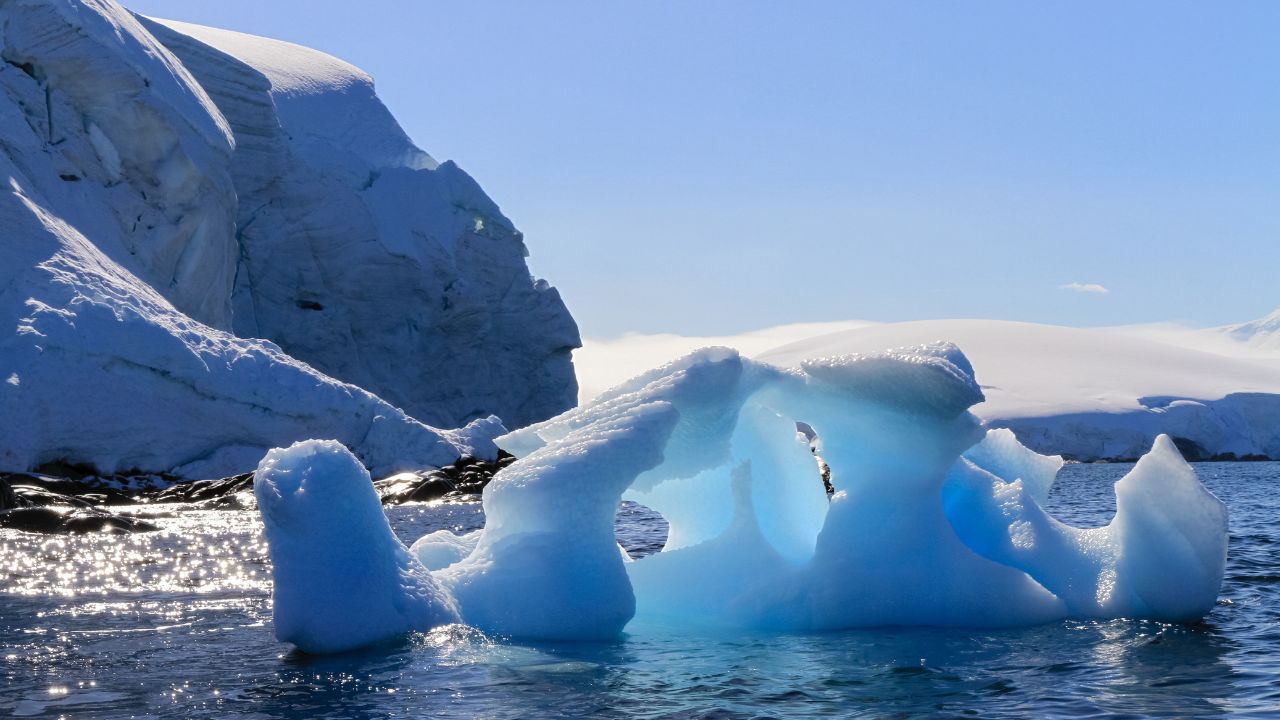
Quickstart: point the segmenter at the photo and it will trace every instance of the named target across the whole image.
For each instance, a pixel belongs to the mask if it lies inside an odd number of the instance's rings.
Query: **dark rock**
[[[409,497],[409,500],[416,501],[431,501],[439,499],[448,493],[455,490],[455,486],[448,480],[442,477],[428,477],[415,489]]]
[[[118,533],[156,531],[158,527],[149,522],[85,508],[74,509],[66,507],[46,506],[17,508],[0,512],[0,527],[35,533],[62,534],[71,533],[111,532]]]
[[[64,461],[55,461],[40,465],[34,469],[35,473],[56,478],[65,478],[71,480],[82,480],[87,477],[99,475],[98,471],[93,466],[81,463],[72,463]]]
[[[149,502],[162,503],[196,503],[227,498],[253,488],[253,472],[240,475],[212,480],[202,480],[176,483],[158,492],[142,496]]]
[[[92,508],[92,504],[78,497],[57,493],[35,485],[19,484],[13,484],[12,489],[17,499],[16,507],[21,508],[60,506],[86,508]]]
[[[105,506],[144,503],[188,503],[200,509],[251,509],[257,505],[252,494],[253,474],[249,473],[220,479],[185,481],[168,476],[137,473],[130,475],[103,475],[90,466],[60,462],[43,465],[29,473],[0,473],[0,509],[41,507],[89,510]],[[399,474],[373,482],[383,504],[445,500],[474,501],[497,472],[515,462],[516,457],[501,451],[494,462],[467,457],[441,468]],[[103,521],[94,517],[72,523],[91,527]],[[55,526],[68,525],[64,522],[48,520]],[[38,526],[37,515],[29,522]]]
[[[413,501],[458,500],[474,501],[498,471],[516,461],[516,457],[502,451],[494,462],[467,457],[435,470],[402,473],[373,482],[384,505]]]
[[[399,474],[374,482],[374,486],[378,493],[383,504],[399,504],[412,501],[434,501],[455,489],[454,483],[440,470],[415,473],[409,472]]]
[[[65,509],[58,509],[51,507],[22,507],[0,512],[0,527],[38,533],[52,533],[59,532],[68,513]]]
[[[1189,462],[1202,461],[1212,458],[1212,454],[1207,452],[1203,446],[1191,439],[1182,437],[1174,436],[1172,439],[1175,445],[1185,460]]]
[[[17,500],[6,478],[0,475],[0,511],[17,507]]]
[[[33,473],[11,473],[4,476],[11,487],[23,486],[40,490],[70,499],[67,504],[79,504],[72,499],[78,498],[88,505],[111,505],[136,503],[136,499],[130,494],[105,485],[100,478],[92,476],[76,479]],[[52,504],[48,502],[37,502],[33,504]],[[20,500],[17,506],[24,506]]]

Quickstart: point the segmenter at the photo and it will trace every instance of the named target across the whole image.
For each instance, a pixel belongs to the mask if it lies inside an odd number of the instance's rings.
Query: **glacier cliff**
[[[237,335],[270,338],[290,354],[335,377],[362,386],[426,422],[450,427],[493,413],[515,427],[541,420],[571,407],[578,392],[569,353],[581,344],[575,325],[554,288],[529,276],[522,236],[480,187],[451,161],[440,164],[413,145],[374,93],[371,78],[359,69],[317,51],[284,42],[170,21],[144,21],[160,41],[183,61],[226,116],[237,141],[230,168],[239,198],[234,328]]]
[[[461,454],[492,455],[501,420],[513,428],[544,419],[572,405],[576,391],[570,353],[579,343],[577,329],[555,290],[527,272],[523,238],[473,180],[451,163],[440,164],[412,144],[376,96],[369,76],[335,58],[285,43],[138,17],[110,0],[5,0],[0,8],[0,339],[0,469],[24,470],[53,460],[87,464],[105,472],[138,470],[208,477],[252,469],[267,449],[306,437],[334,437],[377,473],[450,462]]]

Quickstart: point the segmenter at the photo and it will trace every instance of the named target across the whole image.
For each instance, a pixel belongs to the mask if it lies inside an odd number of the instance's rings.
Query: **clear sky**
[[[324,50],[370,71],[385,102],[420,147],[469,171],[526,234],[532,270],[558,286],[587,336],[608,337],[627,331],[723,334],[774,324],[817,320],[988,317],[1091,326],[1175,319],[1205,325],[1252,319],[1280,305],[1280,2],[740,2],[736,1],[428,2],[293,0],[125,0],[139,12],[278,37]]]

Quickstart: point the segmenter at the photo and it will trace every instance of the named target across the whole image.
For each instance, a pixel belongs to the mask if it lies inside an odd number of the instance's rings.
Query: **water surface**
[[[1230,559],[1221,601],[1205,623],[1187,626],[1141,621],[1068,621],[1014,631],[887,629],[821,634],[701,634],[633,623],[617,642],[594,644],[509,643],[458,625],[415,636],[396,646],[329,658],[304,658],[273,640],[270,630],[269,561],[256,512],[161,512],[162,532],[142,535],[49,537],[0,529],[0,717],[380,718],[385,717],[499,718],[625,717],[656,718],[849,717],[1145,717],[1280,716],[1280,463],[1208,463],[1195,466],[1207,486],[1227,502],[1231,512]],[[1115,511],[1111,486],[1129,465],[1073,465],[1065,468],[1050,499],[1050,509],[1065,521],[1084,526],[1105,524]],[[478,504],[400,506],[388,509],[395,531],[408,542],[433,529],[470,530],[483,522]],[[643,509],[628,507],[619,516],[620,539],[634,550],[660,547],[664,523]]]

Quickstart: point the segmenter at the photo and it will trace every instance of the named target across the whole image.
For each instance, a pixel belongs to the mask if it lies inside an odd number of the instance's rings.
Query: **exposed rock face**
[[[522,236],[469,176],[451,162],[440,164],[412,144],[373,92],[372,79],[358,69],[322,53],[288,43],[182,23],[143,20],[152,33],[182,60],[227,118],[237,140],[230,170],[240,198],[234,328],[238,335],[271,338],[288,353],[333,376],[368,389],[430,425],[455,426],[495,413],[513,428],[550,417],[572,406],[577,390],[569,352],[581,344],[576,327],[554,288],[529,276]]]
[[[0,470],[25,470],[56,461],[87,464],[101,472],[167,472],[180,477],[220,477],[253,469],[266,449],[313,437],[338,439],[378,475],[450,463],[463,456],[495,457],[496,411],[513,427],[550,416],[570,405],[576,392],[569,352],[578,344],[577,330],[554,289],[528,275],[521,237],[468,176],[415,148],[373,94],[369,77],[340,61],[296,46],[244,36],[237,48],[257,65],[129,13],[111,0],[8,0],[0,3],[0,280]]]

